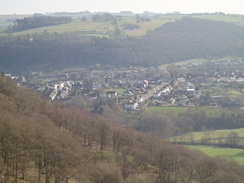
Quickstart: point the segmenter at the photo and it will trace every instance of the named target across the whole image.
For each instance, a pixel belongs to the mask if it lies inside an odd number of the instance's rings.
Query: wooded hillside
[[[197,58],[204,58],[208,59],[215,58],[222,58],[228,56],[235,56],[242,57],[244,48],[244,27],[230,23],[192,18],[185,17],[181,20],[174,22],[167,23],[154,31],[149,31],[147,35],[139,38],[120,35],[117,35],[112,38],[100,37],[86,37],[73,33],[52,33],[44,32],[41,34],[29,34],[22,36],[0,36],[0,67],[2,71],[9,72],[22,72],[28,70],[41,71],[39,70],[59,69],[77,67],[85,67],[97,64],[102,64],[146,66],[158,66],[164,64],[182,61]]]
[[[138,182],[143,183],[161,183],[170,182],[180,183],[184,182],[229,183],[240,183],[244,181],[244,167],[232,162],[219,159],[210,158],[198,152],[189,150],[183,147],[173,145],[161,139],[149,134],[142,134],[130,129],[124,128],[114,121],[106,119],[98,115],[92,114],[87,111],[66,107],[58,103],[51,103],[43,98],[38,94],[13,82],[4,76],[0,76],[0,182],[29,182],[46,183],[77,182],[98,183],[102,182],[111,183],[119,182],[132,183]]]
[[[46,26],[62,24],[69,23],[73,20],[72,19],[71,17],[59,17],[45,16],[41,16],[39,17],[32,17],[21,19],[16,19],[15,23],[16,25],[16,30],[24,30],[34,28]]]

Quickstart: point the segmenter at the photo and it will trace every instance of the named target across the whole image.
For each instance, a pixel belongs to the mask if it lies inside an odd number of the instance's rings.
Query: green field
[[[242,96],[243,94],[241,90],[239,90],[241,91],[232,89],[228,91],[232,96]]]
[[[154,30],[159,27],[165,24],[166,23],[175,21],[176,20],[168,19],[158,19],[154,18],[150,20],[152,21],[136,23],[136,19],[134,18],[125,18],[120,21],[119,24],[120,28],[126,35],[135,36],[141,36],[145,35],[148,31],[153,30]],[[126,24],[126,23],[137,24],[139,28],[139,29],[130,30],[126,30],[121,27],[121,25]]]
[[[15,35],[27,34],[28,33],[30,34],[47,32],[54,33],[54,32],[58,33],[73,32],[80,34],[99,35],[108,35],[114,31],[114,28],[110,22],[93,22],[90,20],[85,22],[76,20],[71,23],[67,24],[63,24],[51,26],[37,28],[13,33]]]
[[[244,26],[244,16],[232,15],[222,15],[214,14],[211,14],[207,15],[194,15],[191,17],[204,19],[218,21],[222,21],[230,23],[233,23]]]
[[[192,59],[190,60],[182,61],[174,63],[174,65],[181,66],[182,66],[192,63],[203,62],[207,62],[210,60],[202,59]],[[171,64],[166,64],[159,66],[165,68],[169,66]]]
[[[154,17],[150,17],[150,21],[141,22],[143,21],[137,22],[136,17],[122,17],[120,21],[117,21],[118,26],[122,34],[133,36],[141,36],[145,35],[149,31],[154,30],[168,22],[173,22],[179,20],[185,16],[189,16],[191,17],[212,20],[223,21],[240,25],[244,26],[244,17],[235,15],[221,15],[217,14],[201,15],[191,15],[178,14],[174,15],[158,15]],[[84,35],[99,36],[111,36],[115,29],[113,22],[93,22],[89,17],[86,22],[76,18],[72,23],[52,26],[44,27],[13,33],[13,34],[17,35],[30,33],[29,34],[48,32],[64,33],[65,32],[73,32]],[[13,25],[13,19],[22,19],[25,17],[33,16],[31,15],[0,15],[0,32],[3,35],[4,28],[8,27],[9,25]],[[125,29],[121,26],[124,24],[135,24],[140,28],[131,30]],[[185,61],[177,64],[185,64],[193,61]],[[204,61],[203,59],[198,61]]]
[[[214,59],[209,60],[205,59],[196,59],[186,60],[174,63],[174,65],[184,66],[185,65],[194,63],[203,62],[211,62],[209,61],[217,62],[229,59],[234,59],[231,57],[224,57],[226,58]],[[161,65],[160,67],[164,67],[164,68],[169,66],[171,64],[163,64],[165,65]]]
[[[187,112],[190,109],[187,107],[173,107],[161,106],[163,107],[150,106],[147,111],[150,112],[158,111],[161,112],[170,114],[174,116],[176,116],[181,113]]]
[[[196,132],[192,132],[179,136],[171,137],[169,140],[173,142],[191,142],[200,143],[205,140],[207,140],[208,143],[218,144],[219,143],[224,143],[225,140],[229,138],[227,137],[231,134],[229,133],[235,133],[238,135],[239,139],[238,144],[243,146],[244,144],[244,139],[243,141],[244,135],[244,128],[240,128],[238,129],[226,129],[222,130],[206,131]]]
[[[166,113],[170,114],[174,116],[176,116],[181,113],[190,112],[203,112],[205,113],[207,117],[219,117],[222,112],[226,112],[228,113],[233,112],[230,110],[218,108],[215,108],[206,106],[196,107],[180,107],[162,106],[149,106],[147,111],[150,112],[152,112],[157,111]]]
[[[166,15],[161,15],[156,18],[166,19],[179,20],[186,16],[190,16],[186,14],[164,14]]]
[[[228,160],[232,160],[238,162],[240,164],[244,164],[244,151],[243,149],[227,148],[221,148],[210,146],[194,146],[190,145],[192,146],[186,146],[190,148],[190,149],[197,150],[198,150],[204,153],[209,156],[214,157],[220,157]]]
[[[88,21],[83,21],[79,19],[77,19],[73,20],[73,22],[66,24],[57,25],[37,28],[18,32],[13,32],[14,35],[20,35],[49,32],[54,34],[54,32],[59,33],[72,32],[84,35],[97,36],[110,36],[114,33],[115,27],[112,22],[95,22],[90,19],[92,18],[90,18],[86,20]],[[141,22],[137,23],[135,17],[124,17],[120,20],[122,21],[117,21],[119,28],[123,34],[133,36],[141,36],[145,35],[148,31],[153,30],[163,25],[168,22],[172,22],[176,20],[172,19],[151,18],[151,21]],[[138,25],[138,29],[131,30],[127,30],[122,27],[123,24],[134,24]],[[4,16],[0,17],[0,25],[4,26],[8,23],[10,22],[6,22],[8,17]],[[16,18],[24,18],[24,16],[22,17],[16,16]],[[2,29],[2,34],[4,34],[3,30]],[[14,19],[14,17],[11,18]]]

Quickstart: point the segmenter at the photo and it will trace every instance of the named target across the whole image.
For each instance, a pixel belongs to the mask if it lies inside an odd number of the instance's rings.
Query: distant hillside
[[[159,57],[161,56],[164,63],[165,62],[170,61],[174,62],[178,60],[186,60],[194,58],[216,58],[228,56],[244,56],[244,27],[233,24],[220,21],[215,21],[185,17],[181,20],[173,23],[168,23],[155,30],[155,32],[145,37],[145,43],[152,46],[151,49],[158,53]]]
[[[129,65],[156,66],[168,63],[172,63],[190,59],[201,58],[211,59],[212,58],[220,58],[228,56],[237,56],[242,57],[244,54],[244,27],[235,24],[219,21],[215,21],[186,17],[174,22],[169,22],[158,28],[154,31],[149,31],[145,37],[133,37],[118,35],[112,38],[89,36],[83,36],[73,33],[52,33],[44,32],[41,34],[28,34],[20,36],[0,36],[0,69],[6,72],[21,72],[31,70],[35,70],[60,69],[72,67],[85,67],[97,64]]]
[[[44,32],[55,33],[65,33],[70,32],[85,36],[89,36],[112,37],[119,29],[119,34],[134,36],[142,36],[146,34],[150,30],[154,30],[162,25],[167,22],[171,22],[182,17],[162,17],[158,18],[152,17],[138,17],[134,16],[130,17],[126,17],[112,16],[111,14],[107,14],[111,16],[106,16],[108,20],[99,18],[96,15],[93,17],[74,18],[72,22],[68,23],[70,17],[49,16],[35,17],[17,18],[19,17],[14,15],[12,19],[11,16],[0,16],[0,35],[6,35],[10,33],[14,35],[39,34]],[[6,27],[1,30],[1,25],[6,25],[6,22],[10,24],[9,28]],[[132,29],[126,25],[133,26],[137,28]],[[66,17],[67,21],[61,21]]]
[[[235,24],[244,26],[244,15],[233,15],[217,14],[202,14],[198,15],[193,15],[190,17],[196,18],[205,19],[209,20],[222,21],[230,23],[234,23]]]
[[[152,31],[168,22],[170,22],[182,19],[184,17],[188,17],[226,22],[244,26],[244,15],[227,15],[222,13],[206,14],[149,14],[135,14],[111,13],[112,14],[106,13],[93,13],[87,12],[81,13],[56,13],[51,17],[55,18],[72,17],[73,21],[69,23],[62,22],[62,25],[54,25],[58,22],[46,24],[46,26],[37,19],[31,23],[27,20],[38,18],[46,18],[51,15],[45,16],[40,14],[28,15],[0,15],[0,35],[11,33],[15,35],[35,34],[35,33],[39,34],[44,32],[55,33],[61,33],[70,32],[79,34],[79,35],[108,37],[112,36],[116,29],[119,29],[121,34],[132,36],[141,36],[145,35],[148,31]],[[18,27],[18,21],[22,20],[28,23],[27,27]],[[32,23],[37,23],[34,27]],[[97,19],[99,15],[101,19]],[[38,27],[40,28],[33,28]]]

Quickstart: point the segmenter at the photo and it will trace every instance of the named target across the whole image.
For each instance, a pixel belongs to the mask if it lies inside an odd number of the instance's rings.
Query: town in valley
[[[217,60],[201,60],[163,66],[155,68],[154,67],[148,68],[128,66],[102,66],[98,64],[90,68],[86,69],[82,68],[59,71],[52,70],[44,72],[30,72],[19,75],[14,75],[6,74],[14,80],[18,81],[21,85],[26,86],[41,93],[52,101],[57,100],[68,100],[75,96],[79,95],[89,100],[107,99],[116,102],[119,106],[125,110],[138,110],[145,109],[149,106],[173,106],[188,107],[201,106],[224,107],[236,107],[240,108],[244,104],[244,100],[242,96],[244,91],[244,73],[239,70],[244,61],[240,58],[225,58]]]

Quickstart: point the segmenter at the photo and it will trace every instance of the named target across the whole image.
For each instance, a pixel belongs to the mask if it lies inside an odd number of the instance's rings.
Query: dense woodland
[[[117,182],[132,183],[138,182],[143,183],[197,183],[239,183],[244,182],[244,167],[236,163],[218,158],[214,159],[206,156],[201,153],[196,151],[192,151],[180,146],[173,145],[151,134],[142,134],[132,129],[121,126],[119,121],[113,118],[106,118],[88,111],[71,107],[65,107],[65,105],[60,103],[51,103],[38,94],[13,82],[5,76],[0,76],[0,178],[0,182],[4,183],[13,182],[59,183],[73,181],[71,182],[102,183],[113,183]],[[185,124],[189,126],[192,124]]]
[[[22,19],[16,19],[15,24],[14,30],[12,31],[22,30],[33,29],[33,28],[49,26],[54,25],[69,23],[73,20],[72,19],[71,17],[62,17],[44,16],[33,16],[35,17],[30,17]]]
[[[97,22],[107,22],[111,21],[116,20],[116,16],[115,18],[112,14],[108,13],[105,13],[101,15],[97,14],[92,16],[92,21]]]
[[[213,109],[209,109],[209,111],[205,111],[201,110],[196,107],[195,109],[190,109],[189,111],[177,114],[173,117],[172,114],[168,114],[163,112],[156,111],[152,112],[147,112],[141,116],[141,118],[135,126],[135,129],[145,132],[151,132],[156,134],[165,138],[173,136],[180,135],[184,134],[188,132],[208,130],[231,129],[244,128],[244,111],[225,111],[227,110],[218,111]],[[212,114],[210,116],[209,113],[210,110]]]
[[[237,56],[242,57],[244,48],[244,28],[240,26],[229,23],[191,18],[186,17],[175,22],[167,23],[154,31],[149,31],[146,36],[138,38],[122,35],[120,31],[115,31],[112,38],[104,37],[93,37],[83,36],[73,33],[52,33],[44,32],[41,34],[30,34],[18,36],[9,35],[0,37],[0,66],[2,71],[9,72],[22,72],[28,70],[39,70],[60,69],[72,67],[85,67],[97,64],[103,64],[145,66],[156,66],[168,63],[172,63],[195,58],[204,58],[208,59],[215,58],[222,58],[228,56]]]

